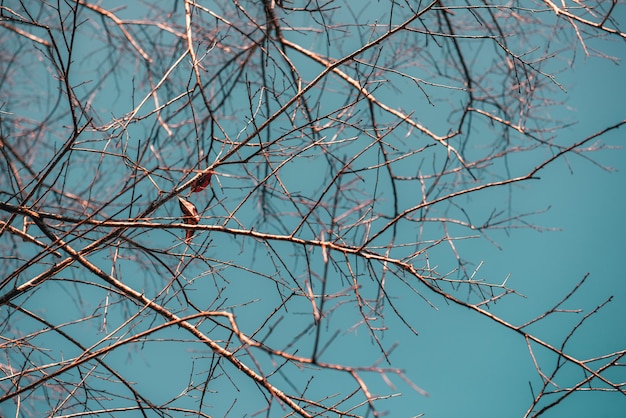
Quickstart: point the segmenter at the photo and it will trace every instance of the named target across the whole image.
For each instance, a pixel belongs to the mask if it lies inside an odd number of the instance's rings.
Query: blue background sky
[[[614,300],[591,320],[570,347],[574,354],[592,357],[595,353],[623,349],[626,338],[626,279],[623,269],[623,251],[626,232],[626,154],[622,148],[626,134],[622,129],[605,134],[602,143],[619,148],[597,152],[594,159],[619,171],[609,173],[578,157],[568,157],[569,167],[563,160],[542,171],[540,181],[523,183],[514,193],[513,200],[517,208],[538,209],[550,207],[549,212],[534,218],[539,225],[561,229],[560,231],[540,232],[525,229],[513,231],[509,238],[501,238],[502,252],[483,242],[472,249],[485,263],[481,270],[501,275],[510,274],[509,285],[525,295],[526,299],[510,299],[495,310],[514,323],[522,323],[557,303],[588,272],[590,276],[577,295],[564,306],[570,309],[582,308],[585,314],[613,294]],[[428,351],[434,358],[423,367],[430,398],[418,400],[429,417],[480,416],[488,417],[519,416],[511,411],[525,411],[530,397],[527,380],[537,381],[532,362],[520,337],[494,327],[462,309],[447,308],[432,315],[435,319],[421,328],[423,339],[435,342]],[[559,81],[569,89],[559,95],[567,106],[556,117],[578,120],[577,124],[560,132],[559,137],[574,142],[626,118],[626,73],[623,64],[626,54],[625,42],[616,42],[607,54],[620,58],[620,65],[594,57],[586,58],[579,53],[572,72],[559,75]],[[562,405],[546,417],[626,417],[626,398],[613,394],[588,394],[563,401]],[[538,334],[549,340],[568,331],[581,315],[560,314],[551,319]],[[457,355],[458,350],[467,353],[465,357]],[[456,373],[463,370],[461,379]]]

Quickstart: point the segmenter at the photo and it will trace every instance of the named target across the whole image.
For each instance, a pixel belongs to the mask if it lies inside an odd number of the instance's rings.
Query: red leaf
[[[195,181],[194,182],[191,187],[191,192],[198,192],[203,190],[209,185],[211,177],[213,173],[213,171],[207,171],[209,172],[203,174]]]
[[[196,225],[200,222],[200,217],[194,204],[182,198],[178,197],[179,201],[179,205],[181,210],[183,214],[183,223],[191,225]],[[186,230],[185,242],[189,244],[190,243],[195,231],[191,229]]]

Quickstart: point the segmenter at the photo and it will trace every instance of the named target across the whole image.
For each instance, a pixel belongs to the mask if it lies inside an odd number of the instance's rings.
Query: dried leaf
[[[200,219],[196,208],[194,204],[184,199],[179,197],[179,202],[182,213],[183,211],[184,219],[185,223],[189,223],[194,225],[199,223]]]
[[[186,244],[190,244],[195,231],[193,230],[187,230],[186,233],[185,238],[185,242]]]
[[[209,185],[211,177],[213,173],[213,171],[207,171],[209,172],[203,174],[195,181],[194,182],[191,187],[191,192],[195,193],[203,190]]]
[[[179,197],[179,205],[181,210],[183,214],[183,223],[191,225],[196,225],[200,222],[200,217],[194,204],[186,200]],[[185,242],[189,244],[190,243],[195,231],[191,229],[186,230]]]

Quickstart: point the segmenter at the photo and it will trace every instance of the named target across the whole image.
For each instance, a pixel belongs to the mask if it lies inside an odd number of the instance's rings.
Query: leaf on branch
[[[209,185],[211,177],[213,173],[213,171],[207,171],[209,172],[203,174],[195,181],[194,182],[191,187],[191,191],[192,193],[199,192],[203,190]]]
[[[200,222],[200,217],[194,204],[182,198],[178,197],[181,210],[183,213],[183,223],[191,225],[196,225]],[[185,242],[188,244],[190,243],[195,231],[191,229],[186,230]]]

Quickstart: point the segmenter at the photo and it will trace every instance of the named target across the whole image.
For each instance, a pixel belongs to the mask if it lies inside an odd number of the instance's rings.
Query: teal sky
[[[583,310],[578,314],[556,314],[540,330],[539,335],[549,341],[560,341],[554,336],[563,336],[580,317],[613,295],[613,300],[588,322],[570,344],[571,352],[584,357],[623,348],[626,337],[623,320],[626,316],[626,279],[622,265],[626,207],[626,155],[623,149],[625,134],[623,130],[615,130],[602,137],[602,143],[613,148],[592,153],[595,161],[618,171],[607,172],[580,157],[572,156],[539,172],[541,180],[522,184],[513,195],[514,205],[519,209],[536,210],[550,208],[548,212],[533,218],[538,225],[561,231],[538,232],[531,230],[514,230],[509,237],[499,240],[502,250],[482,244],[465,249],[484,261],[481,271],[503,277],[510,273],[508,284],[527,298],[511,299],[493,309],[515,324],[523,323],[553,306],[589,272],[590,277],[564,308]],[[447,308],[432,315],[437,318],[421,329],[423,340],[433,341],[430,352],[437,360],[427,362],[426,380],[434,384],[425,386],[432,396],[419,402],[427,416],[437,417],[464,416],[481,416],[486,417],[519,416],[527,408],[530,397],[528,381],[538,382],[532,361],[520,337],[494,327],[483,319],[475,318],[465,310]],[[579,50],[574,71],[560,75],[559,81],[568,86],[567,93],[559,94],[565,105],[560,117],[578,120],[577,124],[558,133],[565,142],[574,142],[626,118],[626,87],[623,63],[626,56],[625,44],[617,42],[608,53],[620,59],[620,66],[596,57],[584,58]],[[618,395],[596,393],[567,399],[547,417],[623,417],[626,410],[626,399]]]

